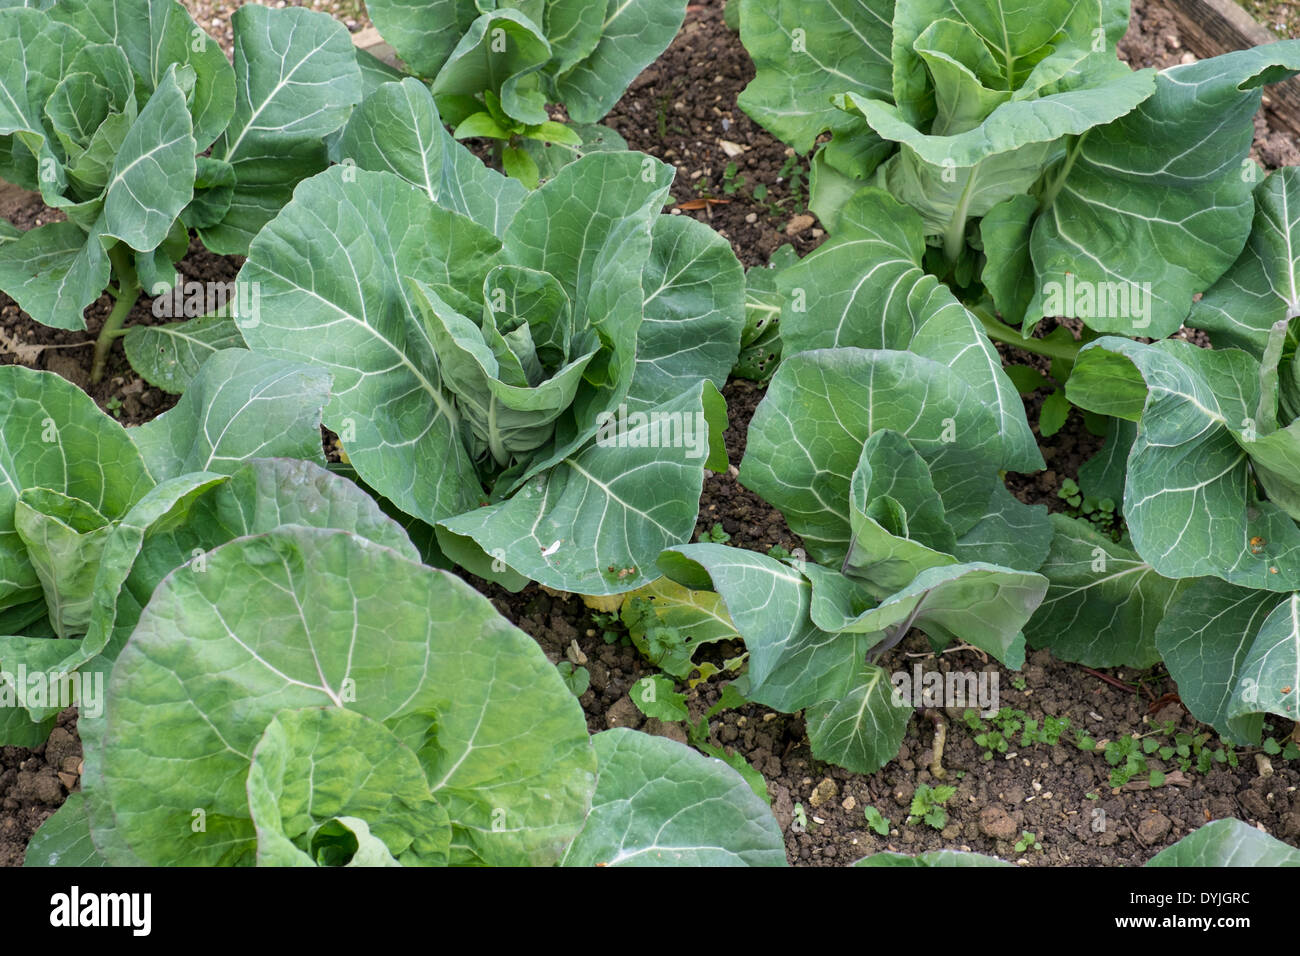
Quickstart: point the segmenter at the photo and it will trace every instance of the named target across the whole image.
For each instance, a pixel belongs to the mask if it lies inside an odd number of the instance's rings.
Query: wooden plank
[[[1174,13],[1184,45],[1199,57],[1206,58],[1228,52],[1278,42],[1277,36],[1256,21],[1233,0],[1164,0],[1165,5]],[[1300,78],[1294,77],[1265,88],[1267,121],[1274,130],[1300,135]]]
[[[363,29],[352,36],[353,42],[358,48],[370,53],[386,63],[401,68],[401,64],[393,48],[383,40],[376,28],[370,26]]]

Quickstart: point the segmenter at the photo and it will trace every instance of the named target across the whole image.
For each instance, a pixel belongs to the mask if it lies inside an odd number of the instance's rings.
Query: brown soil
[[[996,673],[1002,706],[1023,710],[1030,719],[1069,718],[1071,728],[1056,747],[1017,745],[987,761],[957,712],[949,712],[944,783],[956,785],[943,830],[904,822],[917,785],[938,783],[931,775],[932,724],[913,719],[898,759],[871,776],[849,773],[811,758],[801,715],[777,714],[754,704],[720,714],[710,722],[710,742],[739,751],[765,777],[792,864],[836,866],[887,848],[912,853],[943,847],[976,850],[1029,864],[1136,865],[1212,818],[1236,816],[1300,846],[1300,765],[1274,758],[1272,776],[1261,776],[1251,752],[1242,751],[1238,768],[1218,764],[1207,774],[1170,775],[1166,785],[1153,789],[1137,778],[1119,789],[1109,786],[1110,767],[1101,753],[1083,752],[1073,743],[1075,728],[1101,741],[1154,731],[1156,723],[1173,719],[1179,732],[1204,732],[1176,702],[1151,713],[1153,702],[1176,690],[1161,668],[1145,673],[1107,672],[1142,689],[1122,690],[1077,667],[1036,651],[1021,672],[1010,672],[963,649],[935,656],[915,633],[887,656],[883,665],[895,670],[951,668]],[[805,254],[824,238],[814,219],[806,215],[806,166],[737,109],[735,97],[753,75],[741,43],[721,22],[721,0],[707,0],[690,6],[684,28],[672,45],[635,83],[607,120],[636,148],[676,165],[675,212],[700,217],[729,238],[745,266],[760,265],[783,242]],[[577,597],[551,595],[532,585],[516,596],[475,580],[506,616],[537,639],[552,661],[576,657],[590,673],[591,686],[581,697],[591,731],[629,725],[685,741],[682,725],[645,721],[628,696],[630,686],[653,669],[623,639],[607,645],[602,625]],[[33,829],[63,800],[68,787],[56,774],[78,755],[74,715],[66,713],[48,743],[34,750],[0,749],[0,866],[19,863]],[[720,523],[732,545],[765,552],[776,544],[792,552],[799,543],[779,513],[736,482],[747,423],[764,391],[746,381],[727,385],[729,471],[706,479],[698,526],[701,533]],[[1062,509],[1056,490],[1101,446],[1074,411],[1063,430],[1041,443],[1048,470],[1036,476],[1008,475],[1008,484],[1022,500]],[[1120,51],[1134,66],[1168,66],[1186,57],[1170,14],[1146,0],[1135,0],[1131,32]],[[117,397],[124,423],[148,420],[174,402],[132,374],[118,347],[108,380],[91,394],[103,405]],[[89,340],[109,308],[105,299],[88,311],[89,332],[63,333],[36,326],[0,295],[0,332],[20,345],[61,345]],[[84,385],[90,348],[48,349],[19,356],[0,339],[0,361],[51,369]],[[1300,162],[1294,143],[1259,121],[1254,155],[1269,167]],[[181,267],[188,278],[229,280],[239,263],[210,256],[195,245]],[[693,720],[720,696],[719,677],[686,691]],[[31,205],[0,212],[26,229],[48,211]],[[196,2],[221,31],[235,2]],[[866,825],[865,808],[874,807],[891,822],[889,836],[879,836]],[[1025,830],[1035,834],[1043,850],[1018,852],[1014,845]],[[136,307],[131,321],[152,321],[147,300]],[[1032,424],[1045,391],[1025,399]],[[1046,366],[1034,357],[1003,351],[1007,360]],[[795,825],[797,803],[808,818],[808,828]],[[714,648],[721,661],[739,648]],[[768,190],[762,202],[752,196],[760,184]],[[1290,728],[1279,725],[1271,732],[1281,740]]]
[[[29,840],[40,824],[62,804],[69,793],[79,790],[82,748],[76,734],[76,710],[71,707],[60,714],[47,742],[32,750],[18,747],[0,747],[0,866],[20,866]]]
[[[817,245],[825,236],[807,210],[807,162],[752,121],[736,104],[738,95],[754,76],[754,67],[738,37],[724,27],[720,0],[689,6],[683,29],[662,56],[638,77],[604,122],[622,134],[632,149],[647,152],[678,167],[678,174],[672,193],[680,211],[705,221],[729,240],[745,267],[763,264],[777,247],[790,242],[802,256]],[[760,185],[768,191],[760,203],[752,194]],[[704,209],[681,209],[681,203],[693,203]],[[725,148],[742,151],[730,157]]]

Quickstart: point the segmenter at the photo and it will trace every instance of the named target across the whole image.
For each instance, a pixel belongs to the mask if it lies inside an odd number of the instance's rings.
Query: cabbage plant
[[[441,0],[417,4],[404,0],[373,0],[366,8],[374,24],[393,47],[405,67],[428,82],[442,112],[455,127],[457,138],[484,137],[494,141],[496,160],[512,176],[535,188],[541,176],[552,173],[555,152],[569,159],[591,149],[625,146],[612,130],[593,126],[608,113],[635,77],[664,51],[683,24],[686,0]],[[547,103],[562,103],[575,126],[553,122],[547,110]]]
[[[438,865],[785,865],[782,835],[769,809],[731,768],[675,742],[620,728],[589,739],[582,709],[534,641],[501,618],[489,601],[455,576],[420,565],[394,522],[353,531],[288,515],[278,528],[236,536],[166,575],[151,596],[112,668],[105,715],[78,723],[85,750],[83,790],[47,821],[28,848],[27,865],[433,866]],[[190,515],[197,530],[222,520],[221,508]],[[292,503],[296,487],[271,484],[257,490]],[[263,520],[271,518],[252,498],[242,503]]]
[[[156,583],[171,569],[195,557],[194,551],[226,540],[200,536],[168,551],[161,542],[176,539],[183,513],[220,504],[217,525],[237,535],[260,508],[278,521],[329,521],[337,486],[352,489],[344,511],[352,528],[380,516],[370,498],[341,478],[327,490],[312,487],[324,477],[318,425],[330,382],[320,370],[232,349],[209,359],[178,406],[145,425],[128,430],[97,408],[84,392],[55,374],[10,366],[0,368],[0,577],[0,699],[0,743],[35,747],[46,736],[63,704],[23,694],[19,673],[74,674],[94,661],[110,660]],[[286,455],[295,465],[244,466],[244,458]],[[282,498],[271,507],[250,489],[283,484]],[[233,500],[227,485],[242,490]]]
[[[1300,70],[1300,41],[1284,41],[1163,70],[1132,70],[1116,57],[1116,44],[1127,28],[1129,5],[1121,0],[1064,0],[1047,3],[994,3],[989,0],[743,0],[740,31],[758,72],[739,100],[745,112],[800,152],[814,150],[811,207],[835,234],[849,199],[867,184],[882,189],[920,214],[929,252],[927,269],[953,283],[970,303],[981,305],[990,333],[1019,342],[991,313],[1023,326],[1024,348],[1037,348],[1028,337],[1043,315],[1075,316],[1096,332],[1162,338],[1177,329],[1197,294],[1212,285],[1239,255],[1249,233],[1257,168],[1247,157],[1263,86]]]
[[[726,412],[717,390],[736,361],[744,319],[744,273],[726,241],[698,221],[663,215],[672,169],[640,153],[595,153],[568,165],[536,191],[521,196],[447,172],[447,142],[418,132],[438,129],[435,102],[419,82],[409,79],[376,90],[374,111],[344,131],[343,148],[359,158],[308,180],[254,241],[239,281],[259,288],[263,320],[243,333],[251,349],[328,369],[334,388],[324,416],[361,480],[401,511],[435,528],[446,556],[475,573],[519,587],[529,578],[562,590],[594,594],[620,593],[642,586],[661,549],[690,539],[705,468],[726,469],[721,437]]]
[[[1053,581],[1044,607],[1051,612],[1031,630],[1030,639],[1086,663],[1147,666],[1162,658],[1191,713],[1238,744],[1259,744],[1266,714],[1294,720],[1300,712],[1300,479],[1300,360],[1297,355],[1296,245],[1300,235],[1288,210],[1300,202],[1300,170],[1290,167],[1270,175],[1255,190],[1254,229],[1238,260],[1196,305],[1187,322],[1208,332],[1215,348],[1199,348],[1179,339],[1146,344],[1119,337],[1103,337],[1083,349],[1068,388],[1071,401],[1117,420],[1106,453],[1085,476],[1084,486],[1122,501],[1129,536],[1121,543],[1095,544],[1065,517],[1044,573]]]
[[[235,65],[174,0],[60,0],[52,4],[0,8],[0,177],[41,194],[44,203],[67,217],[32,229],[0,247],[0,288],[40,323],[63,329],[85,329],[84,310],[107,290],[115,301],[95,344],[91,381],[101,379],[110,348],[141,293],[160,295],[175,283],[175,263],[188,251],[190,230],[197,231],[207,248],[219,254],[246,254],[251,238],[289,198],[297,182],[328,165],[326,137],[340,129],[362,94],[361,74],[347,29],[326,15],[299,8],[272,10],[254,4],[239,9],[233,18]]]
[[[670,548],[659,560],[664,573],[690,588],[716,590],[749,652],[746,697],[787,713],[804,710],[813,755],[858,772],[873,772],[897,755],[914,703],[896,696],[890,674],[878,662],[913,626],[927,633],[935,647],[964,640],[1016,669],[1024,662],[1025,642],[1021,631],[1049,585],[1036,571],[1046,556],[1052,533],[1044,508],[1022,505],[999,480],[999,420],[991,408],[969,398],[969,388],[943,364],[906,351],[845,347],[801,352],[782,361],[751,423],[739,480],[779,509],[807,549],[807,558],[790,562],[712,543]]]

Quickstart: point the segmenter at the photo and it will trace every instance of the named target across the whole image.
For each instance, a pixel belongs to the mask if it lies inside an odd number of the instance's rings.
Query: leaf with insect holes
[[[694,656],[707,644],[740,638],[719,596],[710,592],[689,590],[667,578],[660,578],[625,596],[620,615],[633,643],[649,662],[673,677],[686,679],[695,667]]]
[[[151,385],[173,394],[183,393],[205,361],[216,352],[228,349],[243,349],[245,345],[235,318],[219,315],[209,315],[185,321],[156,326],[132,326],[123,338],[123,346],[132,367]]]
[[[674,690],[675,685],[671,679],[658,675],[652,675],[640,679],[629,691],[629,695],[636,706],[647,717],[669,722],[684,721],[688,715],[685,695]]]
[[[749,699],[788,713],[805,708],[814,755],[860,772],[872,772],[896,756],[911,712],[910,707],[896,707],[888,675],[881,668],[863,663],[867,651],[882,638],[882,634],[831,634],[818,628],[810,617],[811,588],[806,578],[791,567],[763,555],[714,544],[693,544],[670,549],[660,557],[660,566],[669,577],[695,590],[714,590],[723,601],[749,651]]]

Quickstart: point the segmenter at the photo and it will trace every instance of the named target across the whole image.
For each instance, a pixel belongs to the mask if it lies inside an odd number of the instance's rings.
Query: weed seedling
[[[956,794],[956,786],[944,786],[932,787],[922,782],[914,793],[907,822],[910,826],[921,820],[934,829],[941,830],[947,825],[948,815],[943,806]]]
[[[1035,833],[1028,831],[1022,831],[1021,838],[1015,843],[1014,848],[1017,853],[1023,853],[1029,850],[1042,851],[1042,845],[1038,840]]]
[[[880,811],[872,805],[865,808],[865,817],[868,825],[880,836],[888,836],[890,828],[890,821],[882,815]]]
[[[562,661],[557,664],[557,669],[572,694],[576,697],[581,697],[590,686],[590,673],[585,667],[575,666],[571,661]]]
[[[703,543],[726,544],[731,540],[731,535],[724,530],[721,523],[714,523],[710,528],[704,531],[699,534],[699,541]]]

